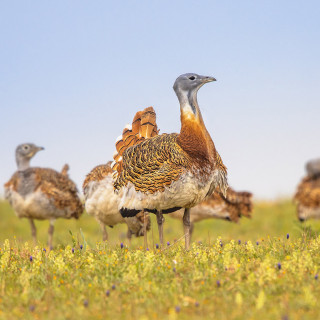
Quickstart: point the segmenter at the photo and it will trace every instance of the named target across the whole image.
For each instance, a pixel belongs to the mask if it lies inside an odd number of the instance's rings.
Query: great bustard
[[[123,218],[120,213],[118,208],[120,199],[117,194],[114,193],[113,182],[113,171],[111,168],[111,161],[107,163],[108,164],[96,166],[86,177],[83,184],[83,191],[85,198],[85,207],[88,214],[96,218],[101,228],[104,242],[108,239],[108,234],[106,230],[106,226],[112,227],[117,224],[122,223],[126,223],[128,227],[128,231],[127,235],[130,240],[133,233],[136,236],[143,236],[150,228],[150,217],[142,212],[140,212],[137,216],[128,218]]]
[[[35,244],[36,242],[36,228],[34,223],[34,219],[42,220],[46,219],[50,220],[50,224],[48,232],[49,236],[48,241],[49,247],[52,248],[52,241],[54,229],[54,221],[58,218],[65,218],[67,219],[74,218],[78,219],[83,211],[83,206],[79,198],[76,186],[68,177],[66,169],[64,175],[52,169],[46,168],[30,167],[30,160],[37,152],[44,149],[28,142],[20,145],[16,149],[16,160],[18,168],[9,181],[4,185],[5,189],[5,197],[11,205],[19,218],[28,218],[30,222],[32,234]]]
[[[297,191],[294,197],[294,200],[297,204],[297,211],[298,217],[300,221],[304,221],[311,218],[320,219],[320,158],[315,160],[309,161],[306,165],[307,176],[303,178],[298,186]]]
[[[194,223],[207,219],[222,219],[227,220],[233,222],[238,222],[239,218],[243,216],[250,218],[252,210],[252,194],[248,192],[237,192],[229,187],[225,198],[219,188],[207,199],[202,202],[191,209],[190,219],[191,223],[190,238],[191,238],[194,227]],[[181,208],[180,210],[170,213],[169,216],[176,219],[182,220],[184,212]]]
[[[114,157],[115,163],[113,167],[116,171],[114,187],[121,199],[119,208],[123,217],[134,216],[142,210],[156,213],[159,232],[160,243],[163,244],[163,214],[172,212],[181,208],[185,208],[183,218],[186,250],[190,247],[190,208],[195,206],[213,193],[218,185],[224,194],[227,188],[226,169],[205,126],[197,101],[197,93],[200,87],[209,82],[215,81],[215,78],[190,73],[179,76],[176,80],[173,87],[180,102],[181,122],[180,134],[162,134],[153,136],[153,128],[155,121],[155,112],[147,110],[148,116],[152,121],[144,125],[150,132],[149,136],[143,141],[138,140],[136,145],[132,145],[133,135],[139,138],[140,134],[136,129],[135,119],[141,112],[137,114],[133,122],[132,129],[126,128],[122,136],[116,143],[117,153]]]

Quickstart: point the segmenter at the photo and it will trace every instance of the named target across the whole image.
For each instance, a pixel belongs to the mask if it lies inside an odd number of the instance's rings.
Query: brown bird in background
[[[150,228],[150,217],[142,212],[134,217],[124,218],[121,215],[118,208],[120,200],[117,194],[115,194],[113,186],[113,171],[111,168],[111,161],[107,163],[108,164],[96,166],[86,177],[83,184],[83,191],[85,198],[85,207],[88,214],[96,218],[101,228],[103,236],[103,241],[108,240],[108,234],[106,230],[106,226],[112,227],[117,224],[127,223],[128,231],[127,235],[130,240],[132,235],[139,236],[143,236]]]
[[[121,137],[117,140],[116,145],[117,152],[114,157],[115,182],[113,186],[121,199],[119,209],[123,217],[135,216],[139,212],[143,210],[156,213],[159,232],[160,243],[163,244],[163,214],[173,212],[181,208],[185,208],[183,219],[186,250],[190,245],[190,209],[212,194],[218,185],[224,194],[227,188],[226,169],[205,126],[197,101],[197,91],[206,83],[216,80],[213,78],[190,73],[178,77],[173,87],[180,102],[181,120],[181,129],[179,134],[157,134],[155,112],[151,107],[137,113],[131,127],[126,127]],[[142,130],[146,133],[141,140],[141,134]]]
[[[69,179],[67,172],[68,167],[64,166],[63,174],[52,169],[46,168],[30,167],[30,161],[37,152],[44,149],[31,143],[26,143],[19,145],[16,149],[16,160],[18,169],[11,178],[4,186],[5,190],[5,197],[11,205],[19,218],[28,218],[30,222],[34,242],[36,243],[36,228],[34,223],[34,219],[42,220],[47,219],[50,221],[48,243],[50,248],[52,248],[52,241],[54,229],[54,223],[57,218],[63,218],[67,219],[74,218],[78,219],[83,212],[83,206],[78,195],[78,191],[74,182]]]
[[[303,178],[298,186],[297,191],[294,197],[294,200],[297,205],[297,211],[298,217],[301,222],[311,218],[320,219],[320,159],[315,160],[309,161],[306,165],[307,176]]]
[[[216,219],[222,219],[227,220],[233,222],[238,222],[239,218],[243,216],[251,219],[252,208],[253,210],[252,197],[252,193],[248,192],[237,192],[229,187],[225,198],[224,196],[219,188],[207,199],[191,209],[190,219],[191,223],[190,238],[194,229],[194,223],[202,220],[215,218]],[[177,219],[182,220],[183,216],[183,210],[179,210],[169,214],[170,217]]]

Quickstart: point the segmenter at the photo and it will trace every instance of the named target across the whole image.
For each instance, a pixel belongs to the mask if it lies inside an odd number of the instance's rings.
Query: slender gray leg
[[[99,221],[99,222],[101,229],[102,233],[102,237],[103,241],[107,241],[108,239],[108,233],[107,233],[105,224]]]
[[[34,219],[29,219],[30,224],[31,228],[31,233],[33,238],[34,244],[35,246],[37,243],[37,232],[35,224],[33,220]]]
[[[128,225],[127,238],[128,240],[130,245],[131,245],[132,233]]]
[[[52,246],[53,240],[54,224],[55,220],[51,218],[50,223],[48,231],[48,241],[49,249],[52,250],[53,248],[53,244]]]
[[[144,216],[143,214],[144,223],[143,227],[144,233],[144,243],[145,251],[148,247],[147,234],[147,223],[146,214],[144,210],[143,212]]]
[[[185,237],[185,246],[186,250],[189,250],[190,244],[190,225],[191,227],[190,218],[190,209],[188,209],[186,208],[184,213],[183,220],[184,229]]]
[[[192,221],[190,224],[190,239],[191,241],[194,229],[194,224]]]
[[[157,211],[157,215],[156,213],[157,219],[158,228],[159,234],[159,238],[160,244],[162,247],[164,243],[163,234],[163,227],[164,219],[163,215],[161,211]]]
[[[133,234],[131,230],[130,230],[128,226],[127,239],[128,237],[128,242],[129,246],[131,246],[132,238]]]

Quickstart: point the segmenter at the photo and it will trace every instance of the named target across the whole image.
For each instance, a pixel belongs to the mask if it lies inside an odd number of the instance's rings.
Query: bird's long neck
[[[16,157],[16,161],[18,169],[18,171],[23,171],[29,168],[30,166],[30,158],[24,157],[22,157],[18,155]]]
[[[210,135],[207,130],[204,123],[199,106],[197,100],[197,89],[192,91],[178,91],[177,94],[180,103],[181,119],[181,128],[179,138],[179,143],[184,150],[193,157],[202,159],[206,159],[212,162],[215,152],[215,147]]]

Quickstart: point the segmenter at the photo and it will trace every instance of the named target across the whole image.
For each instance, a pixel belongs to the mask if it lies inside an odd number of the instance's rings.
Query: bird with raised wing
[[[48,168],[30,167],[30,161],[37,152],[44,149],[31,143],[26,143],[19,145],[16,149],[16,160],[18,169],[4,186],[5,190],[5,197],[9,202],[19,218],[28,218],[30,222],[34,242],[36,243],[36,227],[34,223],[34,219],[43,220],[48,219],[50,222],[48,243],[50,248],[52,248],[52,244],[54,228],[54,221],[58,218],[63,218],[67,219],[74,218],[78,219],[83,211],[83,206],[80,200],[75,183],[68,178],[67,167],[64,168],[63,174]]]
[[[126,127],[123,132],[122,137],[118,138],[116,144],[117,151],[114,157],[115,182],[114,187],[120,198],[119,209],[123,217],[135,216],[139,212],[143,210],[156,213],[159,232],[160,243],[163,244],[163,214],[169,213],[184,207],[184,214],[183,219],[186,250],[190,245],[190,209],[211,195],[218,186],[225,195],[227,188],[227,171],[205,126],[197,100],[197,92],[204,84],[217,80],[213,77],[201,76],[193,73],[189,73],[180,76],[176,79],[173,88],[180,102],[181,126],[180,133],[158,135],[155,122],[156,116],[152,107],[137,113],[131,127]],[[141,131],[148,131],[144,139],[140,139]],[[146,119],[142,126],[142,113]],[[141,118],[140,122],[135,119]]]

